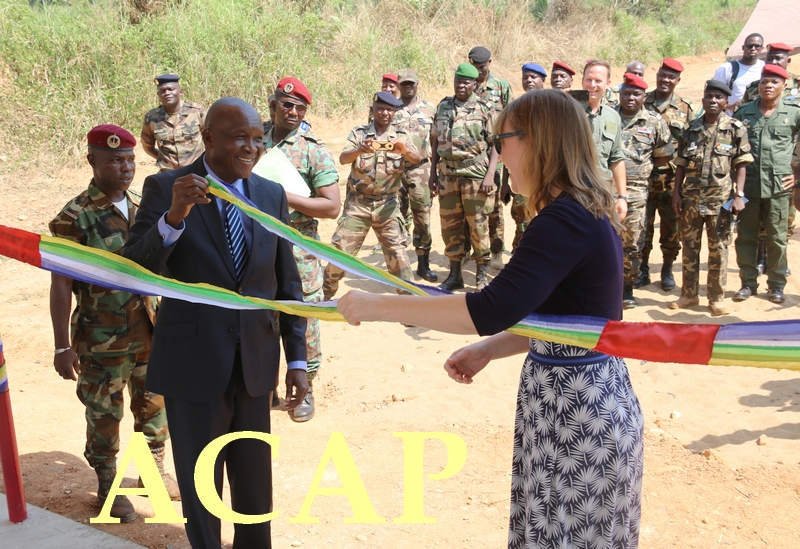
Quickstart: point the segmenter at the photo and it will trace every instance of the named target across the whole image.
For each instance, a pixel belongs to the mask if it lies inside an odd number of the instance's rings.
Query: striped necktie
[[[248,256],[248,252],[246,244],[243,226],[241,219],[236,206],[231,203],[226,201],[224,204],[226,220],[226,229],[229,248],[234,265],[237,278],[237,282],[241,281],[243,272]]]

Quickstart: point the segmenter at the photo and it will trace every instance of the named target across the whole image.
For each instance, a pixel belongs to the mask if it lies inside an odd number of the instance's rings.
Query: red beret
[[[764,66],[761,74],[762,78],[765,76],[776,76],[785,79],[785,80],[789,78],[789,74],[784,68],[777,65],[772,64],[768,64]]]
[[[684,66],[678,61],[674,59],[670,58],[663,58],[661,67],[681,73],[684,71]]]
[[[110,124],[105,124],[94,127],[87,133],[87,142],[90,147],[98,148],[108,150],[130,150],[134,148],[136,144],[136,139],[130,132],[118,126]]]
[[[566,64],[562,62],[558,61],[555,61],[552,66],[552,70],[561,70],[566,72],[573,76],[577,73],[570,67]]]
[[[382,75],[382,80],[389,80],[393,82],[398,83],[398,76],[395,74],[391,73],[387,73]]]
[[[298,79],[293,77],[284,77],[279,82],[276,88],[276,93],[280,93],[287,96],[300,100],[309,105],[312,103],[312,98],[310,93],[306,86]]]
[[[777,51],[778,52],[792,52],[794,48],[784,43],[772,43],[767,46],[769,52]]]
[[[624,78],[623,85],[631,87],[639,88],[643,90],[646,90],[648,86],[642,78],[635,74],[628,72],[626,72],[623,77]]]

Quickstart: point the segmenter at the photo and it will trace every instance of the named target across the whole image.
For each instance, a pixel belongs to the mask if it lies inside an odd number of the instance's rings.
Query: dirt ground
[[[273,413],[273,432],[282,438],[273,464],[275,505],[282,512],[273,522],[274,547],[408,548],[431,547],[498,548],[506,543],[514,408],[521,357],[497,361],[470,386],[455,385],[440,368],[450,352],[477,339],[382,323],[354,327],[333,323],[323,325],[324,365],[316,385],[317,415],[309,424],[293,424],[284,413]],[[741,367],[726,368],[627,361],[646,419],[646,453],[641,548],[797,548],[800,534],[800,373]],[[95,503],[96,478],[83,457],[85,420],[72,383],[63,380],[52,370],[52,334],[48,311],[49,273],[0,257],[0,328],[4,342],[27,501],[83,523],[100,512]],[[393,521],[403,514],[403,445],[393,432],[452,432],[465,440],[468,455],[463,469],[450,479],[425,481],[424,510],[434,524],[401,524]],[[86,186],[92,174],[85,167],[45,173],[39,168],[0,177],[0,223],[42,233],[57,210]],[[353,510],[343,496],[321,496],[315,500],[310,514],[320,519],[314,525],[289,522],[299,513],[329,438],[334,431],[343,433],[375,511],[386,522],[373,524],[346,523]],[[800,301],[800,235],[789,242],[790,263],[798,273],[789,279],[786,304],[775,307],[760,296],[731,306],[733,313],[720,322],[795,319]],[[680,291],[664,292],[655,284],[637,291],[640,307],[625,313],[625,320],[716,323],[704,305],[678,312],[666,308]],[[130,524],[96,527],[151,548],[188,548],[181,525],[145,524],[141,518]],[[720,53],[688,60],[679,92],[698,102],[704,82],[722,61]],[[321,120],[309,119],[337,155],[356,120]],[[438,473],[448,460],[442,442],[426,443],[424,472]],[[447,274],[441,237],[435,236],[432,263],[441,280]],[[135,188],[153,171],[152,161],[140,150]],[[360,257],[383,266],[383,256],[371,252],[377,240],[369,236]],[[345,287],[372,291],[388,291],[375,283],[348,278]],[[732,252],[727,297],[739,288],[736,264]],[[153,516],[148,499],[132,497],[141,516]],[[329,464],[322,486],[340,486],[336,471]],[[331,236],[335,222],[325,221],[321,228],[323,241]],[[519,94],[517,71],[496,69],[513,82]],[[132,430],[129,416],[122,427],[124,449]],[[510,242],[514,225],[506,210],[506,239]],[[232,542],[233,526],[223,524],[223,540]],[[474,264],[467,267],[466,285],[474,285]],[[130,467],[124,485],[133,486],[137,475]],[[651,64],[645,77],[652,85],[657,67]],[[652,271],[660,272],[660,254],[654,253]],[[424,93],[430,100],[443,96],[448,90]],[[438,206],[434,205],[434,235],[438,235]],[[755,443],[764,434],[766,445]]]

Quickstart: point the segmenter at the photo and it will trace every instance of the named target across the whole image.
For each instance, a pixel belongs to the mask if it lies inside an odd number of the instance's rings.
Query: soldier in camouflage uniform
[[[551,88],[567,92],[571,89],[573,82],[573,78],[576,73],[574,69],[573,69],[565,63],[559,61],[555,61],[551,69],[550,82]]]
[[[650,112],[643,107],[647,85],[642,78],[631,73],[625,73],[623,84],[620,91],[620,103],[617,108],[622,124],[622,147],[625,154],[626,182],[628,197],[628,210],[623,222],[625,229],[622,235],[624,258],[624,276],[623,307],[627,309],[635,307],[637,303],[633,295],[633,285],[638,276],[644,235],[648,180],[654,167],[666,165],[674,155],[674,150],[667,125],[660,115]]]
[[[286,192],[292,227],[308,237],[319,240],[317,219],[334,219],[338,216],[341,205],[338,174],[332,153],[316,136],[304,118],[312,99],[309,90],[299,79],[287,77],[280,80],[270,103],[270,116],[272,123],[265,124],[264,146],[266,152],[277,146],[296,168],[310,189],[310,198]],[[303,402],[289,412],[290,418],[298,423],[313,419],[315,411],[315,402],[313,392],[313,381],[319,370],[322,358],[320,339],[320,320],[308,319],[306,334],[307,354],[307,378],[310,385]],[[303,301],[314,303],[323,301],[323,269],[319,259],[295,245],[293,251],[303,285]]]
[[[85,456],[98,475],[98,502],[104,503],[116,474],[116,456],[119,450],[119,426],[124,411],[124,390],[127,384],[135,431],[143,432],[170,494],[175,499],[179,499],[177,484],[163,469],[165,442],[169,436],[163,397],[145,390],[144,386],[156,307],[156,299],[75,281],[69,277],[53,273],[52,278],[50,304],[55,340],[54,368],[64,379],[77,380],[77,396],[84,405],[87,424]],[[128,189],[135,173],[134,137],[124,129],[109,124],[93,128],[88,134],[89,152],[87,159],[93,170],[93,177],[88,189],[69,202],[48,226],[54,236],[115,253],[126,243],[139,201]],[[133,506],[126,496],[116,496],[110,515],[126,523],[137,518]],[[70,315],[73,292],[78,303]]]
[[[469,61],[479,72],[475,94],[495,110],[495,115],[513,100],[513,96],[510,83],[491,74],[490,70],[491,62],[491,53],[486,47],[478,46],[469,51]],[[504,247],[504,221],[502,201],[495,199],[493,209],[489,215],[489,233],[491,253],[490,265],[497,270],[503,268],[502,254]],[[504,171],[502,163],[498,163],[498,167],[494,174],[494,181],[497,189],[501,188],[501,175]]]
[[[713,315],[718,316],[730,313],[724,303],[724,293],[727,280],[728,248],[732,239],[732,213],[722,207],[735,195],[731,172],[735,172],[736,188],[743,188],[746,164],[753,162],[745,126],[725,113],[731,91],[726,83],[710,80],[706,85],[703,100],[704,115],[693,120],[680,139],[677,158],[673,207],[680,216],[681,236],[683,242],[681,298],[669,305],[671,309],[687,308],[699,303],[699,287],[700,255],[703,226],[705,225],[709,248],[707,286],[709,305]],[[745,206],[738,196],[730,208],[734,211]]]
[[[438,104],[431,136],[432,162],[437,168],[431,171],[429,183],[433,195],[439,193],[441,225],[446,254],[450,261],[450,274],[439,287],[450,291],[464,287],[461,271],[462,260],[465,256],[465,240],[470,238],[476,263],[476,285],[479,290],[485,286],[490,251],[488,215],[493,210],[497,192],[494,177],[498,156],[491,144],[495,110],[474,93],[479,71],[470,63],[461,63],[455,73],[454,85],[455,95],[445,98]],[[465,227],[470,230],[465,239]]]
[[[167,74],[156,77],[157,93],[161,106],[151,110],[145,115],[141,135],[142,147],[148,155],[156,159],[156,164],[161,172],[172,170],[189,165],[202,155],[204,148],[201,132],[205,116],[205,108],[199,104],[181,100],[182,92],[177,75]]]
[[[648,191],[645,240],[642,252],[642,264],[639,277],[634,285],[635,289],[650,284],[649,269],[649,257],[652,250],[655,231],[654,224],[657,212],[660,219],[660,245],[663,259],[661,275],[661,286],[664,291],[673,290],[675,283],[671,268],[681,250],[678,218],[672,207],[675,168],[673,164],[667,164],[656,169],[650,177]],[[678,142],[689,123],[695,116],[692,103],[676,94],[674,90],[680,81],[680,76],[685,67],[675,59],[662,59],[662,64],[656,76],[656,89],[647,94],[645,101],[645,108],[661,116],[666,122],[671,133],[673,146],[677,150]]]
[[[391,126],[395,111],[403,106],[402,102],[389,92],[382,91],[374,94],[372,110],[375,118],[371,125],[355,127],[349,134],[347,147],[340,155],[339,160],[342,165],[352,164],[348,182],[348,189],[343,211],[332,239],[332,245],[338,249],[353,255],[358,253],[370,229],[374,230],[382,247],[388,272],[408,281],[412,276],[405,248],[406,233],[399,217],[399,195],[402,185],[402,177],[406,163],[419,164],[421,158],[410,136],[404,130]],[[324,273],[324,295],[326,300],[333,299],[338,289],[339,282],[346,272],[333,264],[328,264]]]
[[[413,243],[418,260],[417,275],[429,282],[437,282],[438,276],[430,270],[429,258],[432,242],[430,215],[432,198],[428,183],[431,168],[430,133],[435,113],[435,105],[418,97],[417,93],[419,80],[417,75],[412,69],[403,69],[399,74],[400,97],[404,105],[394,114],[393,125],[404,130],[412,139],[422,159],[420,164],[416,165],[406,162],[402,179],[403,184],[401,192],[401,215],[405,222],[406,230],[410,233],[413,218]]]

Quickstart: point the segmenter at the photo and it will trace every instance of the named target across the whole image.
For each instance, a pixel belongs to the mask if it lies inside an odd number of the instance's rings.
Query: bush
[[[449,86],[454,66],[465,59],[469,48],[481,44],[492,49],[496,67],[516,67],[533,59],[545,64],[556,58],[578,65],[588,57],[605,57],[618,64],[637,58],[648,61],[667,55],[691,54],[729,44],[757,0],[427,0],[118,0],[0,0],[0,91],[5,96],[0,106],[0,140],[3,155],[17,159],[4,169],[17,167],[21,161],[54,163],[79,159],[86,130],[99,123],[116,123],[138,132],[144,112],[157,105],[152,77],[164,72],[179,72],[187,98],[208,105],[220,96],[235,95],[252,102],[262,113],[267,113],[267,99],[282,76],[293,75],[307,82],[314,96],[314,113],[325,116],[337,116],[363,110],[382,73],[414,66],[427,89]]]

